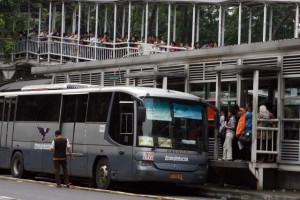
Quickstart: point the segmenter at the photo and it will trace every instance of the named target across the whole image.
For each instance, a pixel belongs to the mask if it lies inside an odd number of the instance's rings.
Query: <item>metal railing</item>
[[[189,50],[182,47],[178,47],[159,45],[141,43],[137,42],[133,43],[132,42],[128,42],[108,43],[110,42],[101,43],[92,41],[82,40],[78,41],[78,40],[69,38],[53,37],[48,38],[42,37],[35,37],[31,39],[26,39],[17,41],[15,45],[15,52],[13,56],[13,60],[22,59],[56,60],[62,62],[76,62],[96,60],[103,60],[128,57],[149,55],[152,54],[157,54],[171,52],[177,52]]]
[[[257,132],[257,148],[256,150],[257,154],[278,154],[278,143],[279,131],[278,124],[279,120],[277,119],[258,119]]]

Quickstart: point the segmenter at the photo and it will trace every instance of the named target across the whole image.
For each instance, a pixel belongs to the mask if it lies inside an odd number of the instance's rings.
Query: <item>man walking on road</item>
[[[52,142],[51,147],[51,151],[54,152],[53,158],[54,168],[55,180],[58,188],[62,187],[61,186],[60,170],[60,166],[62,167],[64,176],[64,180],[67,187],[70,187],[69,177],[68,174],[67,164],[66,149],[70,155],[72,159],[75,159],[74,155],[72,153],[70,144],[68,139],[63,137],[60,130],[57,130],[55,133],[55,137],[56,137]]]

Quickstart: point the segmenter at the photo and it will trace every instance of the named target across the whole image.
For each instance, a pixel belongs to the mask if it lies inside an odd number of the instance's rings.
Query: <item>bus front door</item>
[[[14,97],[10,98],[5,98],[4,102],[4,106],[3,119],[1,126],[1,139],[0,148],[11,148],[13,135],[13,128],[15,117],[16,99],[17,98]]]

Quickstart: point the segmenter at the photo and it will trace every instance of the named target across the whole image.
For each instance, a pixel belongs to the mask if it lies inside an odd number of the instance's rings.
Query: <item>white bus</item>
[[[23,87],[21,91],[15,92],[0,92],[0,121],[1,125],[0,150],[0,168],[11,169],[12,177],[29,178],[38,173],[50,174],[53,172],[52,153],[49,149],[56,130],[60,129],[63,135],[69,139],[76,159],[72,161],[68,156],[68,165],[70,176],[92,179],[98,188],[109,188],[114,181],[154,181],[174,183],[186,183],[201,184],[205,182],[207,174],[208,137],[207,104],[194,95],[175,91],[153,88],[131,87],[102,87],[68,83],[64,84],[42,85]]]

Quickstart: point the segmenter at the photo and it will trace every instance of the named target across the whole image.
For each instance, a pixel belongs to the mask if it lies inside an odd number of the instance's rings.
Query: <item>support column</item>
[[[143,6],[142,15],[141,31],[141,40],[142,42],[142,38],[144,37],[144,30],[145,16],[145,6]]]
[[[200,27],[200,9],[198,5],[197,8],[197,15],[196,30],[196,42],[199,42],[200,38],[200,29],[199,31]]]
[[[54,3],[53,2],[53,7],[52,22],[52,26],[51,31],[53,31],[53,29],[56,29],[56,15],[57,17],[56,9],[56,5],[58,4]]]
[[[242,4],[243,3],[239,2],[239,12],[238,27],[238,45],[242,44],[241,43],[241,36],[242,22]]]
[[[116,33],[117,29],[116,31],[117,27],[117,5],[118,4],[114,3],[114,27],[113,42],[114,40],[113,49],[113,58],[115,58],[115,51],[116,37]]]
[[[257,190],[263,190],[263,178],[264,178],[263,174],[264,168],[260,168],[256,169],[258,170],[258,179],[257,186]]]
[[[263,24],[263,42],[266,42],[266,33],[267,19],[267,5],[265,2],[264,7],[264,17],[263,21],[264,19]]]
[[[176,16],[176,5],[174,5],[174,9],[173,18],[174,18],[173,23],[173,41],[176,41],[176,19],[177,21]]]
[[[252,131],[252,143],[251,158],[251,162],[256,162],[257,158],[257,130],[258,108],[258,98],[259,80],[259,70],[255,70],[254,72],[253,79],[253,104],[252,109],[253,107],[253,112]]]
[[[62,12],[61,21],[62,19],[61,24],[61,36],[60,51],[60,55],[61,53],[60,59],[60,63],[62,63],[63,59],[63,35],[65,28],[65,4],[63,0],[62,5]]]
[[[76,30],[76,7],[73,11],[72,22],[72,32],[75,32]]]
[[[104,32],[107,32],[107,15],[108,9],[106,4],[105,6],[105,10],[104,23]]]
[[[129,44],[131,37],[130,39],[131,33],[131,12],[132,8],[131,1],[129,1],[128,10],[128,30],[127,43],[128,41],[127,46],[127,55],[131,54],[130,53],[130,42]]]
[[[167,41],[167,46],[170,46],[170,36],[171,22],[171,5],[169,2],[168,7],[168,26]]]
[[[189,93],[190,89],[189,84],[189,75],[188,77],[189,71],[189,64],[185,64],[185,72],[186,76],[185,79],[184,83],[185,81],[185,86],[184,91],[185,93]]]
[[[298,32],[299,27],[298,29],[299,25],[299,6],[297,3],[296,5],[295,20],[294,36],[294,38],[298,38],[299,35]]]
[[[195,44],[194,46],[195,42],[195,24],[196,18],[195,20],[196,16],[196,6],[197,5],[193,4],[193,14],[192,29],[192,42],[191,47],[194,48]]]
[[[52,20],[52,1],[50,1],[49,8],[49,20],[48,24],[49,22],[48,31],[48,64],[50,61],[50,53],[51,47],[50,45],[51,41],[50,32],[51,34],[52,22],[51,24]]]
[[[122,38],[124,38],[125,34],[125,24],[126,10],[124,5],[123,10],[122,23]]]
[[[156,37],[158,37],[158,29],[159,31],[158,27],[159,28],[158,24],[159,20],[159,7],[160,6],[156,5]]]
[[[220,108],[221,92],[221,72],[219,71],[217,72],[216,73],[216,99],[215,106],[218,108]],[[214,142],[215,140],[214,149],[214,160],[217,160],[219,156],[219,144],[218,133],[218,129],[215,128],[214,139],[215,139]]]
[[[224,7],[222,15],[222,31],[221,42],[221,46],[224,46],[225,36],[225,24],[226,14],[226,10]]]
[[[87,23],[87,27],[86,32],[88,32],[89,34],[90,30],[90,5],[88,5],[88,10]]]
[[[237,105],[239,105],[240,106],[242,102],[242,94],[243,96],[242,84],[241,75],[239,74],[236,75],[237,81]],[[242,65],[242,60],[240,57],[237,61],[237,65]]]
[[[272,35],[273,21],[273,9],[271,5],[270,10],[270,17],[269,21],[270,19],[269,24],[269,41],[272,41]]]
[[[281,139],[283,139],[283,131],[284,133],[283,127],[283,123],[282,119],[284,115],[284,108],[282,98],[283,100],[284,94],[285,84],[283,80],[282,74],[282,70],[283,62],[282,56],[278,56],[278,62],[277,67],[281,70],[278,72],[278,76],[277,101],[277,119],[279,120],[278,123],[278,132],[276,144],[276,149],[278,153],[277,158],[277,162],[281,160],[281,154],[278,152],[281,152],[280,143]]]
[[[162,89],[163,89],[167,90],[168,84],[168,77],[163,77]]]
[[[77,55],[76,62],[79,62],[79,51],[80,53],[79,48],[79,44],[81,32],[80,34],[81,30],[81,27],[80,29],[81,23],[81,2],[77,3],[79,4],[79,8],[78,13],[79,17],[78,15],[78,26],[77,24],[78,29],[78,33],[77,36],[78,34],[77,45]]]
[[[248,34],[248,43],[250,44],[252,41],[252,8],[249,8],[249,19]]]
[[[41,27],[41,21],[42,9],[40,4],[39,9],[39,16],[38,31],[38,38],[37,36],[38,40],[38,53],[37,51],[38,55],[38,62],[40,62],[40,41]]]
[[[96,3],[96,7],[95,22],[95,28],[94,43],[95,48],[94,51],[94,59],[97,60],[97,41],[96,43],[98,36],[98,27],[99,21],[98,17],[99,13],[99,5],[100,4]]]
[[[146,9],[145,24],[145,43],[149,42],[148,41],[148,24],[149,10],[149,5],[147,1],[146,5]]]
[[[218,46],[221,46],[221,35],[222,21],[222,7],[220,4],[219,9],[219,16],[218,31]]]

